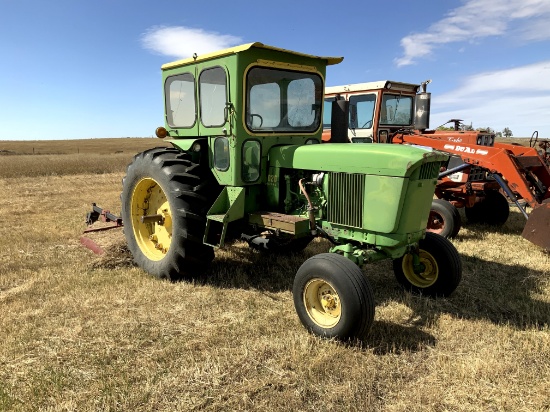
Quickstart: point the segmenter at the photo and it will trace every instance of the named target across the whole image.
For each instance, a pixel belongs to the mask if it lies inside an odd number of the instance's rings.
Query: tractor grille
[[[477,138],[477,145],[488,146],[493,146],[494,144],[494,139],[495,141],[494,135],[488,134],[479,134]]]
[[[469,173],[468,177],[468,181],[472,182],[473,181],[481,181],[488,180],[489,178],[486,169],[476,166],[472,166]]]
[[[337,173],[329,173],[329,192],[327,208],[327,219],[329,222],[352,227],[362,227],[363,217],[363,204],[365,192],[365,175],[359,174]]]
[[[426,163],[421,166],[419,175],[419,179],[430,179],[437,178],[439,174],[440,170],[440,162],[428,162],[430,163]]]

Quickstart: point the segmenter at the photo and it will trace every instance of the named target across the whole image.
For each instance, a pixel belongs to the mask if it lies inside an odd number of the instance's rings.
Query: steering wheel
[[[263,124],[263,119],[261,115],[257,114],[250,114],[250,118],[251,124],[252,127],[254,117],[258,117],[260,120],[260,126],[259,124],[258,128],[261,128]]]
[[[361,129],[368,128],[370,129],[372,126],[372,120],[367,121],[364,125],[363,123],[363,126],[361,128]]]

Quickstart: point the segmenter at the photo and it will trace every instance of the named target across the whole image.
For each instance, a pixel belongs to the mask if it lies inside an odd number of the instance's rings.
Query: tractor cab
[[[222,51],[162,65],[166,126],[157,129],[157,136],[169,138],[173,145],[184,150],[190,150],[203,157],[201,161],[208,162],[219,183],[223,185],[251,185],[266,182],[267,157],[271,147],[279,145],[302,145],[320,142],[325,70],[327,65],[339,63],[343,59],[339,57],[318,57],[281,49],[259,43],[252,43]]]
[[[350,85],[326,87],[325,92],[325,115],[323,123],[323,129],[322,141],[327,142],[331,141],[331,113],[328,109],[334,101],[344,100],[349,102],[349,121],[347,137],[351,143],[370,143],[375,142],[386,143],[389,136],[397,130],[408,129],[415,129],[415,101],[421,85],[390,81],[378,81]]]

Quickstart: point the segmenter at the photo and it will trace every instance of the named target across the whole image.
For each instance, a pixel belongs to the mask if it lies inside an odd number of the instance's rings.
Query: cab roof
[[[325,88],[325,94],[332,94],[352,92],[357,92],[371,90],[386,89],[398,91],[409,92],[415,92],[419,90],[420,86],[417,84],[413,84],[400,82],[389,80],[383,80],[379,81],[335,86],[330,86]]]
[[[343,59],[343,57],[334,57],[316,56],[292,51],[263,44],[259,42],[254,42],[218,51],[197,56],[168,63],[161,66],[162,70],[170,69],[181,66],[224,56],[234,54],[254,48],[260,48],[282,52],[304,57],[326,60],[328,66],[340,63]]]

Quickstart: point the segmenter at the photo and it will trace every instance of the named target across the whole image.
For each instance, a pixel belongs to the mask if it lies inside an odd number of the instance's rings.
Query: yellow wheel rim
[[[131,220],[133,231],[137,244],[144,255],[151,260],[157,261],[163,259],[170,247],[172,238],[172,221],[169,204],[165,193],[159,184],[153,178],[143,178],[136,185],[133,191],[131,199]]]
[[[315,324],[324,328],[329,328],[335,326],[339,321],[341,317],[341,300],[337,292],[331,284],[319,278],[316,278],[309,281],[306,285],[303,292],[303,299],[307,314]]]
[[[424,288],[431,286],[437,281],[439,273],[438,265],[434,257],[426,251],[420,249],[419,255],[420,263],[424,266],[424,270],[418,273],[414,271],[413,258],[412,254],[405,255],[402,262],[402,267],[404,275],[411,284],[417,287]]]

